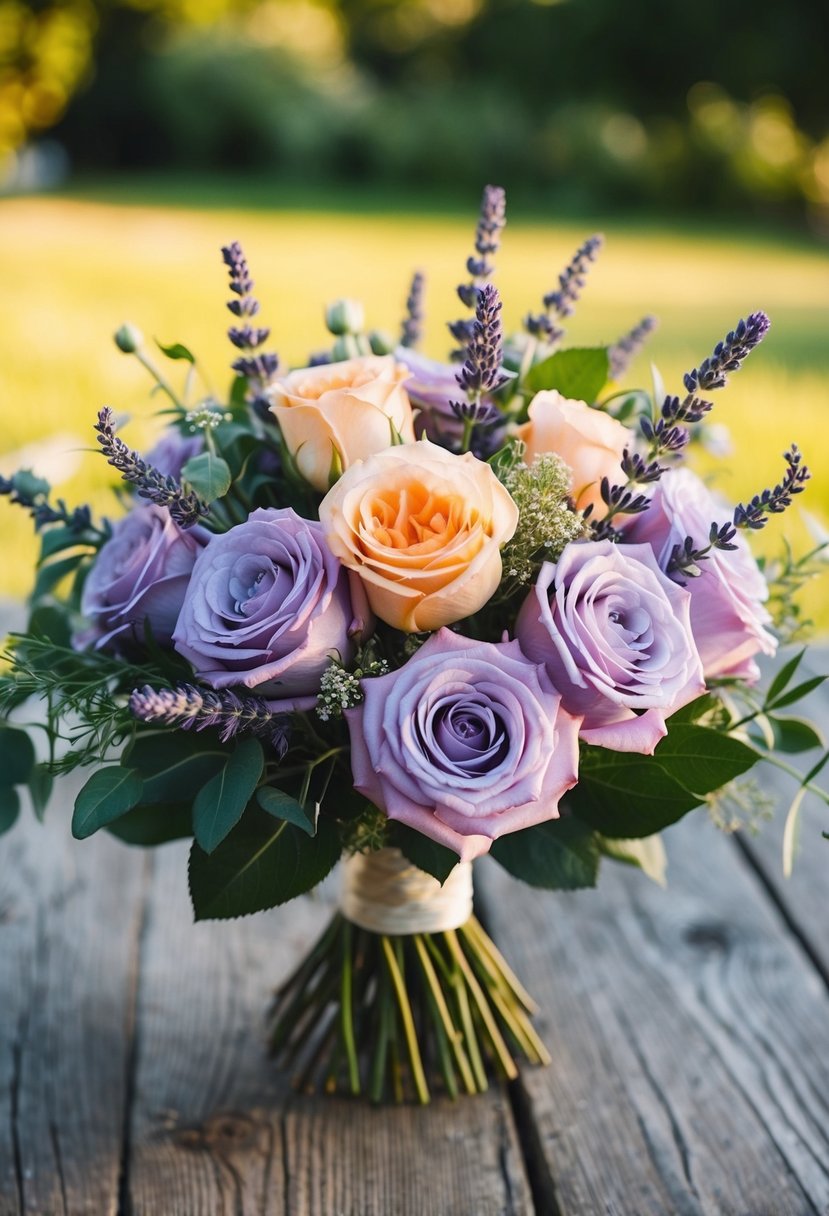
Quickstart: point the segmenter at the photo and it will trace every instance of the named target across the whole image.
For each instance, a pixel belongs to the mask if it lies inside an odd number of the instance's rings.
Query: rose
[[[513,535],[519,518],[516,506],[489,466],[470,454],[456,456],[425,440],[409,445],[391,448],[349,468],[321,503],[319,512],[330,547],[339,559],[362,578],[371,608],[385,622],[406,632],[430,631],[468,616],[486,603],[499,585],[502,569],[499,547]]]
[[[684,580],[691,597],[690,620],[706,678],[730,677],[753,681],[759,678],[759,670],[753,658],[757,653],[774,654],[778,643],[766,627],[772,621],[763,604],[768,597],[767,585],[744,539],[738,533],[733,542],[738,547],[731,551],[713,550],[699,565],[701,575]],[[651,545],[661,569],[668,567],[674,546],[692,537],[696,547],[706,548],[712,521],[719,525],[730,520],[731,511],[715,498],[697,475],[685,467],[666,471],[654,488],[649,508],[625,525],[625,539]]]
[[[262,696],[291,697],[318,692],[320,675],[334,654],[348,662],[353,652],[351,638],[362,626],[365,612],[359,613],[364,600],[357,586],[356,610],[363,619],[355,620],[348,577],[326,545],[320,524],[302,519],[292,509],[256,509],[245,522],[212,537],[196,563],[173,636],[176,649],[192,664],[200,679],[216,689],[237,684],[256,689]]]
[[[620,464],[625,448],[631,445],[632,435],[623,425],[600,409],[594,408],[582,401],[565,398],[555,390],[546,390],[536,394],[529,406],[529,421],[517,430],[526,445],[524,460],[529,466],[537,455],[548,452],[557,453],[573,471],[572,495],[576,506],[580,510],[592,504],[595,509],[602,506],[600,487],[602,478],[606,476],[612,485],[621,481]]]
[[[478,643],[442,628],[403,667],[384,676],[363,680],[364,701],[346,713],[351,740],[351,760],[355,787],[387,814],[469,859],[486,852],[497,837],[557,817],[559,798],[577,782],[577,720],[561,709],[560,698],[543,669],[525,658],[516,642]]]
[[[457,377],[458,365],[446,364],[428,358],[418,352],[405,347],[398,347],[394,354],[397,360],[407,366],[411,374],[406,383],[406,391],[416,412],[414,426],[417,437],[425,436],[432,441],[453,450],[458,448],[464,432],[464,421],[453,410],[452,403],[465,401],[465,393],[459,386]],[[503,442],[505,423],[503,418],[496,417],[495,423],[476,428],[473,434],[473,447],[477,455],[481,451],[488,455]],[[490,400],[484,395],[483,402]]]
[[[272,411],[278,422],[284,439],[302,475],[319,491],[325,492],[336,475],[354,463],[399,441],[412,442],[414,438],[412,407],[402,383],[408,376],[408,370],[396,362],[392,356],[365,356],[343,362],[296,370],[272,385],[268,391]]]
[[[690,595],[662,574],[649,546],[597,542],[570,543],[556,563],[544,563],[535,585],[520,610],[514,631],[524,653],[535,662],[543,662],[569,713],[584,715],[580,735],[585,741],[618,750],[651,754],[660,738],[666,734],[665,718],[704,692],[701,663],[689,626]]]
[[[200,527],[182,530],[174,523],[165,507],[142,503],[114,525],[112,536],[101,548],[86,580],[81,605],[83,615],[91,622],[91,629],[78,637],[80,645],[94,643],[99,649],[114,642],[140,641],[148,625],[157,643],[169,645],[193,566],[209,534]]]

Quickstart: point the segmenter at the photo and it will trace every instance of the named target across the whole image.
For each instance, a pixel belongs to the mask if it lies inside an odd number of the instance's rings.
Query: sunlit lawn
[[[421,267],[429,278],[427,350],[440,357],[448,347],[444,321],[459,314],[453,292],[471,243],[476,200],[471,198],[469,217],[349,214],[295,209],[269,213],[260,208],[130,205],[84,199],[41,198],[0,203],[0,410],[0,472],[20,462],[46,464],[46,473],[70,502],[92,499],[99,508],[108,509],[109,468],[89,448],[96,410],[105,402],[134,418],[125,436],[140,447],[159,429],[145,371],[113,346],[110,334],[127,318],[151,337],[184,342],[199,355],[211,384],[223,388],[232,351],[225,339],[227,290],[218,246],[234,238],[242,241],[252,266],[266,321],[286,364],[302,365],[308,352],[326,345],[321,304],[342,294],[363,298],[371,325],[396,331],[411,269]],[[806,452],[816,478],[800,502],[825,523],[829,520],[829,255],[816,247],[754,235],[622,226],[609,220],[602,225],[608,241],[568,335],[573,342],[610,342],[648,311],[658,314],[661,327],[628,379],[630,384],[648,381],[648,358],[658,363],[668,388],[680,389],[682,372],[702,359],[740,316],[762,306],[774,320],[770,337],[718,399],[718,420],[731,428],[735,450],[720,468],[719,485],[731,495],[748,496],[778,477],[781,451],[794,438]],[[514,211],[505,235],[498,273],[509,328],[548,290],[573,249],[595,226],[527,221]],[[22,595],[28,588],[33,550],[29,522],[23,514],[0,503],[4,559],[0,565],[0,595]],[[813,588],[807,606],[824,627],[829,627],[829,611],[820,605],[827,591]],[[801,519],[792,517],[785,529],[798,546],[809,540]],[[762,539],[775,548],[784,530],[774,520]],[[178,376],[182,364],[167,364],[169,375]]]

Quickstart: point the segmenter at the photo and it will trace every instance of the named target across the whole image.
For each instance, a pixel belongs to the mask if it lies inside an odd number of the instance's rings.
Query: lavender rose
[[[584,716],[579,736],[587,742],[618,750],[651,754],[660,738],[666,734],[665,717],[704,692],[702,668],[689,623],[690,595],[662,574],[649,546],[598,542],[568,544],[557,563],[544,563],[534,587],[519,611],[515,632],[525,654],[535,662],[543,662],[568,712]]]
[[[738,533],[733,551],[714,551],[700,563],[701,576],[685,580],[691,599],[690,617],[692,630],[701,658],[706,678],[731,677],[753,682],[759,678],[759,670],[754,660],[756,653],[774,654],[778,643],[767,628],[771,619],[763,604],[768,597],[768,587],[745,541]],[[624,530],[626,539],[651,546],[661,568],[666,570],[674,545],[691,536],[699,547],[707,546],[710,524],[715,521],[721,524],[729,520],[731,511],[714,497],[699,477],[686,467],[666,472],[655,486],[649,509],[631,520]]]
[[[302,519],[291,509],[256,509],[247,520],[222,534],[214,535],[196,563],[173,637],[176,649],[191,662],[201,680],[215,688],[238,685],[256,689],[262,695],[284,698],[317,693],[322,672],[335,653],[347,662],[353,652],[352,637],[364,627],[367,615],[358,585],[353,602],[348,576],[325,542],[321,524]]]
[[[363,681],[364,703],[346,712],[351,739],[351,759],[355,787],[389,815],[469,859],[485,853],[497,837],[558,816],[558,799],[577,782],[577,720],[561,709],[560,698],[543,669],[525,658],[516,642],[476,643],[444,628],[432,636],[403,667],[387,675]]]
[[[394,351],[395,359],[407,367],[412,374],[406,383],[406,390],[412,405],[417,411],[415,422],[415,432],[418,438],[424,435],[433,442],[449,446],[460,440],[464,430],[464,424],[453,411],[450,402],[464,399],[457,380],[458,365],[445,364],[429,358],[409,348],[400,347]]]
[[[86,580],[81,610],[92,626],[76,640],[79,645],[95,644],[96,648],[141,640],[148,625],[157,643],[169,645],[194,564],[210,534],[198,526],[185,531],[176,525],[165,507],[142,503],[114,525],[112,536],[101,549]]]

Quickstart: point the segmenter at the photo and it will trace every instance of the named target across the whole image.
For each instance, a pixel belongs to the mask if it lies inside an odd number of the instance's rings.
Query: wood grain
[[[554,1058],[551,1068],[522,1073],[523,1130],[534,1142],[534,1166],[550,1212],[563,1216],[596,1212],[625,1216],[703,1216],[798,1216],[825,1212],[829,1203],[829,993],[736,847],[698,815],[668,832],[670,889],[664,892],[635,872],[607,866],[599,892],[542,894],[515,887],[494,866],[480,879],[492,928],[544,1007],[542,1030]],[[825,905],[815,905],[814,914],[825,917]]]
[[[122,847],[102,835],[80,849],[70,847],[65,823],[72,801],[60,797],[50,811],[50,823],[41,827],[28,812],[11,833],[0,841],[0,1216],[91,1213],[100,1216],[117,1213],[137,948],[146,875],[146,860],[128,857]]]
[[[390,1214],[524,1214],[533,1211],[508,1101],[500,1089],[473,1101],[439,1102],[428,1109],[373,1109],[357,1102],[296,1096],[265,1057],[261,1021],[270,990],[321,929],[331,909],[328,901],[305,898],[287,908],[233,922],[193,925],[185,888],[186,857],[177,845],[164,850],[154,873],[142,950],[133,1113],[130,1130],[129,1186],[133,1216],[195,1216],[226,1212],[239,1216],[289,1213],[293,1216],[386,1216]]]

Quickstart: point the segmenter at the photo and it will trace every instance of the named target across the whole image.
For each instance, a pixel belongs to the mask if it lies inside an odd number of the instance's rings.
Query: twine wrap
[[[398,849],[384,848],[368,854],[355,854],[344,859],[340,908],[346,919],[366,930],[383,935],[408,935],[445,932],[463,926],[472,914],[472,866],[470,862],[459,862],[451,872],[442,887],[436,879],[413,866]]]

